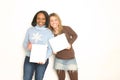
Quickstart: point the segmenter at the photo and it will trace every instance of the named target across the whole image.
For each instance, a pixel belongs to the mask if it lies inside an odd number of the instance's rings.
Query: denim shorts
[[[55,58],[54,63],[54,69],[61,70],[78,70],[77,63],[75,58],[71,59],[63,59]]]

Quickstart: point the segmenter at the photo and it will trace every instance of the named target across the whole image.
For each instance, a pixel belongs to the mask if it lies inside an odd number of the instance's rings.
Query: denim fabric
[[[63,59],[55,58],[54,63],[54,68],[58,70],[77,70],[78,69],[76,59],[75,58],[71,59]]]
[[[24,69],[23,74],[23,80],[32,80],[33,75],[35,72],[35,80],[43,80],[44,74],[48,65],[49,61],[48,58],[46,62],[46,63],[42,65],[42,64],[33,63],[29,62],[29,57],[25,57],[24,66],[24,67],[23,71]]]

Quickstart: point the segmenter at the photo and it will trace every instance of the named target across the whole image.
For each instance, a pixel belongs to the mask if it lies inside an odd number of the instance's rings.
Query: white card
[[[33,44],[32,43],[32,47],[30,57],[30,62],[36,63],[40,62],[45,63],[46,55],[47,49],[47,45]]]
[[[54,53],[58,52],[65,49],[70,46],[66,37],[64,33],[61,34],[55,37],[50,39],[49,41]]]

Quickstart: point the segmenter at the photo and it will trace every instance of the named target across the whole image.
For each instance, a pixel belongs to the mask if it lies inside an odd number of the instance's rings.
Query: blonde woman
[[[77,38],[77,34],[68,26],[64,26],[61,24],[61,20],[59,16],[55,13],[51,13],[49,16],[49,20],[50,22],[49,27],[53,33],[55,37],[56,36],[60,34],[65,33],[66,36],[70,45],[71,46],[63,50],[56,53],[55,53],[54,68],[56,70],[58,77],[59,80],[65,80],[65,76],[66,78],[65,74],[66,70],[68,72],[70,79],[71,80],[78,80],[78,72],[77,63],[75,57],[74,49],[73,49],[72,45]]]

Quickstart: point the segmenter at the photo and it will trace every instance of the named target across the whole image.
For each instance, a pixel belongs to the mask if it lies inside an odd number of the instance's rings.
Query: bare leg
[[[65,71],[63,70],[57,70],[56,73],[57,71],[58,79],[61,80],[65,80]]]
[[[72,70],[69,70],[68,72],[70,79],[71,80],[78,80],[78,71],[74,70],[76,71]]]

